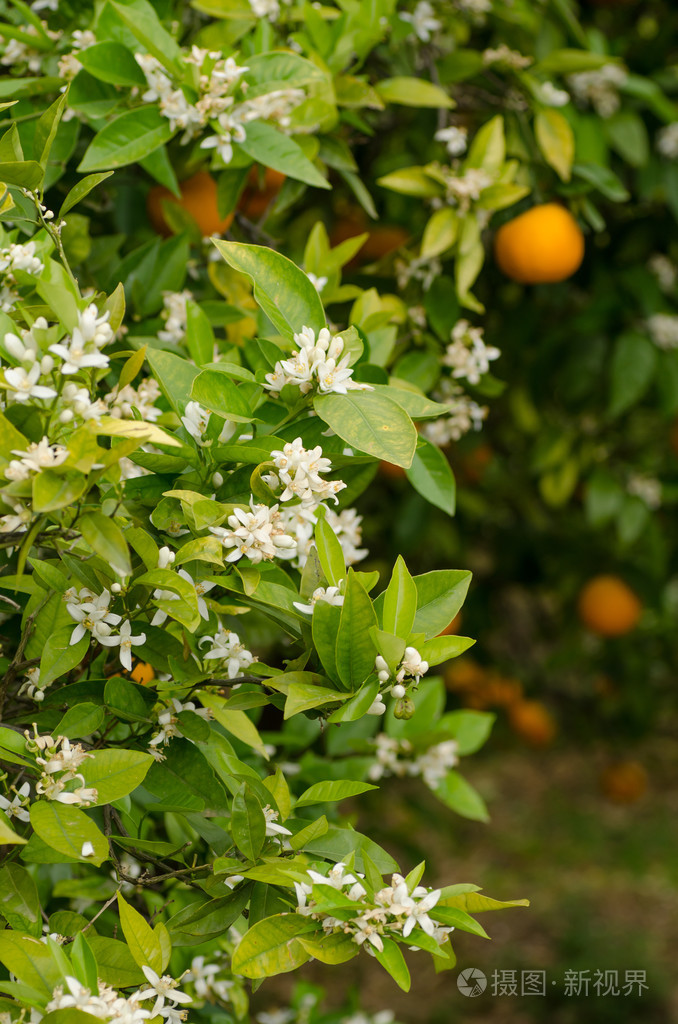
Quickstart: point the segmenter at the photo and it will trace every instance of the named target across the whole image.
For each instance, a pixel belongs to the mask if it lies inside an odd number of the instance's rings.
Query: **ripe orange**
[[[578,614],[583,624],[591,631],[601,636],[610,637],[620,636],[629,632],[635,628],[641,616],[642,608],[640,600],[622,579],[613,575],[600,575],[590,580],[581,590],[578,601]]]
[[[494,249],[496,260],[500,268],[508,277],[525,284],[548,283],[562,281],[574,274],[581,264],[584,254],[584,236],[575,219],[565,208],[556,203],[547,203],[532,208],[501,227],[495,236]]]
[[[131,673],[131,678],[136,682],[142,685],[147,685],[155,679],[155,672],[153,668],[149,663],[145,663],[140,661],[134,667]]]
[[[171,202],[182,208],[195,220],[203,237],[225,233],[233,220],[233,213],[221,219],[218,212],[217,195],[217,185],[215,180],[207,171],[200,171],[180,183],[181,200],[178,200],[165,186],[157,185],[151,188],[147,197],[147,212],[152,226],[157,233],[166,237],[173,233],[165,218],[162,206],[162,202]]]
[[[602,773],[600,779],[601,788],[605,796],[612,801],[618,803],[633,803],[644,795],[648,787],[648,778],[645,769],[638,761],[623,761],[608,766]]]
[[[247,184],[238,203],[238,208],[244,216],[253,221],[259,220],[265,213],[273,200],[279,193],[286,178],[284,174],[269,167],[265,167],[263,184],[260,183],[258,166],[253,166],[248,175]]]
[[[549,711],[540,701],[517,701],[510,709],[509,716],[510,723],[514,731],[531,746],[540,747],[548,746],[553,740],[557,731],[557,726],[555,720]]]

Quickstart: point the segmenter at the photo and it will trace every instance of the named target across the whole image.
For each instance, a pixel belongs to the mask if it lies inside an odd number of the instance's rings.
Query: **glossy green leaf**
[[[126,112],[107,124],[99,131],[90,144],[78,168],[79,172],[91,172],[118,168],[138,161],[151,153],[159,146],[169,141],[173,134],[169,120],[161,115],[157,107],[150,105],[146,105]],[[3,171],[0,164],[0,176]]]
[[[153,756],[142,751],[110,748],[101,750],[94,750],[79,769],[85,779],[85,785],[96,787],[98,795],[97,805],[110,803],[130,794],[142,783],[153,761]]]
[[[247,931],[234,952],[231,966],[234,973],[249,978],[262,978],[293,971],[307,961],[311,957],[297,940],[298,936],[312,933],[318,930],[318,924],[295,913],[270,917],[260,921]]]
[[[414,488],[431,504],[441,509],[449,515],[454,515],[456,507],[456,488],[455,479],[447,458],[440,448],[423,437],[418,442],[411,465],[406,471],[408,479]]]
[[[30,810],[31,823],[38,836],[49,846],[58,852],[79,861],[98,866],[109,857],[108,844],[104,836],[89,816],[75,806],[41,800],[32,804]],[[94,848],[94,854],[89,857],[82,857],[82,848],[85,843],[91,843]]]
[[[331,394],[316,396],[313,404],[318,416],[325,422],[349,445],[376,458],[407,468],[411,465],[417,441],[417,433],[412,421],[400,406],[382,393],[356,390],[345,395]]]

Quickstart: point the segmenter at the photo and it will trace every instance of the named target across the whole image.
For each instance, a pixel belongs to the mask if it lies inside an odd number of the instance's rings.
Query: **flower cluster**
[[[309,604],[305,604],[298,602],[294,602],[294,606],[299,610],[311,614],[317,602],[324,602],[334,606],[342,606],[344,602],[344,597],[337,586],[331,586],[326,588],[322,587],[316,588],[313,592]]]
[[[619,90],[626,82],[628,75],[627,71],[621,66],[613,63],[609,63],[596,70],[582,72],[570,75],[568,81],[573,94],[582,105],[589,104],[593,107],[598,115],[603,118],[609,118],[619,109],[620,101]]]
[[[375,759],[368,772],[368,777],[373,782],[385,777],[393,776],[401,778],[421,776],[430,789],[434,789],[450,770],[458,764],[458,746],[455,740],[449,739],[430,746],[423,752],[417,753],[410,740],[391,737],[384,733],[380,733],[375,738]]]
[[[154,754],[158,760],[162,759],[157,756],[157,747],[161,745],[167,745],[172,738],[181,734],[181,728],[178,719],[178,715],[185,711],[189,711],[206,720],[211,719],[211,713],[209,709],[197,707],[193,702],[182,703],[176,698],[171,698],[168,704],[158,714],[158,723],[160,730],[149,741],[150,752]]]
[[[157,103],[161,114],[169,120],[172,130],[183,130],[181,141],[184,145],[209,130],[199,145],[205,149],[214,149],[225,165],[233,159],[233,144],[244,142],[246,138],[246,124],[256,120],[274,120],[282,127],[288,127],[290,114],[305,98],[303,90],[292,88],[275,90],[249,99],[244,96],[246,90],[240,79],[249,69],[236,63],[233,57],[223,58],[219,51],[209,51],[194,45],[184,58],[186,64],[196,69],[197,89],[184,88],[174,81],[160,62],[150,54],[136,53],[136,59],[144,74],[148,87],[141,97],[145,103]],[[243,96],[237,103],[235,93],[239,85]]]
[[[89,630],[93,639],[105,647],[120,647],[119,657],[121,663],[128,671],[132,671],[132,646],[146,643],[146,634],[132,635],[132,623],[128,620],[123,621],[121,616],[110,611],[111,593],[106,589],[97,595],[87,588],[83,588],[78,591],[74,588],[69,588],[63,595],[69,615],[78,623],[71,634],[70,645],[78,643]],[[115,625],[119,627],[118,633],[114,635],[112,629]]]
[[[72,976],[65,976],[65,987],[60,985],[53,990],[52,997],[45,1007],[46,1014],[59,1010],[69,1009],[83,1012],[95,1019],[114,1022],[118,1024],[140,1024],[151,1017],[151,1013],[140,1006],[139,992],[125,998],[112,988],[99,980],[98,991],[93,992]],[[30,1018],[32,1023],[42,1020],[42,1014],[35,1015]]]
[[[242,675],[256,660],[255,656],[241,642],[238,634],[221,626],[216,634],[212,636],[203,636],[199,642],[201,647],[204,643],[211,643],[209,651],[202,656],[204,660],[214,660],[224,664],[229,679],[235,679]]]
[[[448,126],[437,131],[434,136],[435,140],[445,143],[448,153],[452,157],[457,157],[462,155],[465,151],[467,147],[467,139],[468,131],[466,127]]]
[[[130,384],[125,385],[121,390],[117,388],[105,397],[105,401],[111,415],[116,418],[129,419],[140,418],[145,421],[156,422],[162,414],[162,410],[155,405],[161,394],[160,387],[154,378],[150,377],[142,380],[136,389]]]
[[[300,333],[294,334],[294,341],[298,347],[292,358],[276,362],[273,372],[266,374],[266,386],[272,393],[277,394],[287,385],[298,387],[302,394],[307,394],[315,387],[320,394],[333,393],[346,394],[348,390],[373,390],[369,385],[352,381],[353,369],[349,367],[351,353],[345,353],[343,339],[338,335],[333,338],[328,328],[321,328],[317,338],[312,328],[304,326]]]
[[[179,343],[185,338],[187,321],[187,302],[193,298],[192,293],[186,289],[180,292],[171,292],[167,291],[163,293],[163,311],[161,315],[165,325],[158,333],[158,338],[164,342]]]
[[[321,474],[331,472],[331,460],[323,456],[321,445],[309,450],[304,448],[300,436],[292,442],[285,444],[282,450],[272,450],[271,457],[277,472],[268,475],[267,481],[274,490],[281,485],[285,487],[280,497],[281,502],[299,499],[303,505],[316,507],[323,501],[331,499],[337,502],[336,494],[347,486],[343,481],[329,481],[322,479]]]
[[[392,695],[397,698],[401,698],[405,696],[407,686],[413,683],[417,685],[422,677],[428,670],[429,666],[427,661],[423,659],[420,653],[415,647],[407,646],[395,674],[395,682],[391,689]],[[386,661],[381,655],[377,655],[375,662],[375,670],[381,683],[388,683],[391,678],[391,671]]]
[[[428,43],[431,39],[432,35],[438,32],[442,28],[442,24],[439,19],[435,17],[435,11],[431,3],[426,0],[419,0],[413,12],[399,12],[399,18],[412,26],[412,34],[424,43]]]
[[[261,504],[256,504],[251,497],[249,510],[238,508],[227,519],[228,527],[214,526],[209,527],[211,533],[217,537],[228,552],[225,560],[232,562],[239,560],[242,556],[248,557],[254,564],[277,557],[292,558],[296,552],[296,539],[287,533],[282,522],[278,504],[271,507]]]
[[[325,876],[314,870],[306,871],[312,883],[296,882],[297,912],[320,922],[326,934],[345,932],[358,945],[366,944],[381,952],[384,948],[383,938],[408,938],[417,928],[440,943],[445,941],[452,928],[438,925],[429,915],[440,899],[441,891],[418,886],[410,888],[406,880],[399,874],[392,875],[391,884],[370,895],[363,884],[364,876],[347,872],[345,863],[339,862]]]
[[[442,360],[443,364],[451,369],[453,378],[466,379],[471,385],[477,385],[483,375],[489,371],[489,363],[500,356],[500,350],[495,347],[486,345],[483,338],[483,329],[479,327],[472,327],[467,320],[463,319],[457,322],[451,333],[452,341],[447,347]]]
[[[435,400],[448,405],[450,415],[427,422],[422,431],[425,437],[439,447],[444,447],[452,441],[457,441],[468,432],[480,430],[489,410],[487,406],[482,406],[465,394],[462,388],[448,378],[442,378],[433,394]]]
[[[39,735],[34,725],[34,735],[25,732],[27,750],[36,755],[36,763],[41,769],[41,776],[36,785],[36,794],[52,801],[85,807],[96,802],[98,795],[95,788],[85,786],[85,778],[76,770],[91,756],[79,743],[72,745],[66,737],[59,736],[55,739],[50,735]],[[67,785],[74,782],[78,785],[66,789]]]

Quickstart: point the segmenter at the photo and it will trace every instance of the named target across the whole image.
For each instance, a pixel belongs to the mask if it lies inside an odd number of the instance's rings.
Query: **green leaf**
[[[333,780],[329,781],[316,783],[303,792],[295,804],[297,808],[321,803],[338,802],[350,798],[378,787],[366,783],[349,780]]]
[[[577,162],[572,168],[574,175],[588,182],[605,196],[615,202],[625,202],[630,198],[630,194],[618,176],[610,169],[598,164],[587,162]]]
[[[34,160],[25,161],[10,161],[0,162],[0,181],[7,185],[15,185],[35,191],[40,188],[45,174],[40,163]]]
[[[61,218],[80,202],[99,184],[112,175],[113,171],[106,171],[88,175],[75,184],[67,194],[63,202],[58,215]]]
[[[34,152],[42,166],[46,167],[52,147],[67,100],[67,93],[63,92],[43,113],[36,123],[33,148]]]
[[[459,220],[457,212],[452,208],[446,206],[434,212],[428,221],[424,230],[421,245],[421,258],[430,259],[441,254],[451,247],[457,239]]]
[[[411,466],[406,470],[407,478],[415,489],[431,504],[441,509],[449,515],[454,515],[456,506],[456,488],[455,479],[448,461],[442,450],[421,436],[416,448]]]
[[[461,756],[466,756],[475,752],[483,746],[489,735],[496,716],[487,712],[467,710],[460,710],[446,713],[440,721],[440,727],[451,734],[458,746],[458,751]]]
[[[319,188],[330,189],[331,185],[312,162],[307,158],[299,145],[289,136],[284,134],[272,125],[264,121],[252,121],[247,124],[245,140],[238,146],[253,159],[264,166],[273,168],[291,178]]]
[[[414,581],[408,570],[403,557],[399,555],[393,570],[390,582],[384,594],[382,617],[383,628],[386,632],[406,640],[411,632],[417,608],[417,589]]]
[[[234,797],[232,806],[231,829],[233,840],[238,848],[249,861],[256,861],[264,844],[266,829],[266,822],[260,802],[247,785],[243,784]]]
[[[53,957],[50,949],[37,938],[8,929],[0,932],[0,962],[16,977],[19,982],[45,994],[50,998],[54,988],[61,980],[61,971]]]
[[[63,735],[70,739],[79,739],[91,735],[101,727],[105,717],[104,709],[98,705],[86,701],[75,705],[66,712],[54,731],[55,735]]]
[[[87,652],[90,642],[90,637],[88,633],[77,643],[71,646],[70,641],[73,630],[70,626],[50,632],[43,644],[40,663],[40,681],[42,686],[46,686],[54,680],[64,676],[81,663]]]
[[[497,115],[483,125],[474,136],[468,155],[464,162],[464,169],[471,168],[482,168],[491,174],[498,173],[504,163],[506,149],[503,116]]]
[[[58,510],[74,504],[86,491],[88,484],[87,478],[83,474],[76,472],[61,473],[50,469],[46,469],[34,476],[32,483],[33,509],[37,512],[49,512]]]
[[[80,931],[76,936],[70,951],[72,965],[80,982],[92,992],[97,991],[98,974],[97,969],[97,963],[92,950],[84,934]]]
[[[252,414],[245,399],[234,382],[223,372],[209,369],[205,369],[196,376],[193,382],[191,390],[191,398],[207,409],[227,419],[241,423],[249,423],[252,419]]]
[[[333,965],[347,962],[359,954],[359,948],[350,935],[335,933],[320,937],[300,935],[297,940],[310,956],[322,963]]]
[[[604,54],[578,49],[557,49],[552,51],[532,69],[535,73],[549,76],[555,74],[566,75],[583,71],[596,70],[607,64],[615,62],[615,59],[608,54]]]
[[[444,195],[444,188],[440,183],[426,173],[425,168],[421,167],[410,167],[401,169],[390,173],[377,179],[377,184],[383,187],[402,194],[425,198],[440,197]]]
[[[143,916],[125,901],[119,892],[117,898],[121,925],[128,946],[138,967],[149,966],[160,975],[163,969],[163,955],[160,940]]]
[[[85,785],[95,787],[98,793],[97,806],[110,803],[132,793],[143,781],[154,759],[151,755],[141,751],[125,749],[112,749],[94,750],[79,769],[85,780]]]
[[[603,119],[602,126],[606,137],[611,147],[618,153],[633,167],[637,168],[645,166],[648,162],[650,149],[648,133],[645,123],[640,115],[634,111],[628,110],[619,110],[609,118]]]
[[[337,434],[351,446],[374,457],[405,468],[412,464],[417,441],[417,432],[410,418],[398,404],[381,393],[364,391],[351,391],[345,395],[331,394],[316,396],[313,403],[316,413]]]
[[[117,988],[137,987],[145,982],[145,977],[136,963],[127,945],[122,941],[91,934],[90,931],[88,941],[96,958],[99,977],[107,984]]]
[[[317,335],[326,325],[326,317],[317,291],[304,273],[288,258],[266,247],[218,240],[214,240],[214,244],[227,263],[234,269],[250,277],[254,284],[254,297],[278,331],[287,337],[299,332],[305,326],[310,327]]]
[[[417,587],[418,605],[413,628],[414,633],[423,632],[427,639],[436,636],[450,624],[463,604],[471,579],[471,573],[463,570],[435,570],[414,578]]]
[[[458,656],[472,646],[476,642],[471,638],[453,635],[435,637],[428,641],[419,648],[421,655],[432,667],[445,661]]]
[[[636,331],[627,331],[618,337],[612,359],[610,393],[608,411],[611,416],[616,416],[633,406],[645,395],[653,379],[658,361],[657,348],[646,336]]]
[[[353,570],[349,569],[340,619],[336,650],[337,671],[342,682],[353,689],[357,689],[373,671],[376,654],[374,643],[369,633],[370,628],[378,625],[376,614],[371,600],[367,592],[356,576]]]
[[[314,534],[314,538],[321,567],[327,581],[334,586],[338,586],[346,577],[346,565],[342,547],[334,531],[327,522],[324,515],[319,515]]]
[[[483,821],[489,821],[489,815],[484,801],[474,788],[455,770],[451,770],[434,786],[434,791],[440,800],[457,813],[472,820]]]
[[[117,575],[122,577],[131,575],[132,569],[128,546],[122,531],[112,519],[98,511],[83,513],[78,522],[78,526],[84,539],[94,552],[98,555],[114,570]]]
[[[409,972],[403,955],[398,945],[393,939],[383,937],[383,950],[379,950],[373,947],[375,957],[382,966],[388,972],[399,987],[405,992],[409,992],[411,981]]]
[[[540,149],[546,161],[557,173],[563,182],[570,181],[575,150],[575,143],[574,134],[570,125],[566,118],[556,110],[549,108],[538,111],[535,118],[535,136]]]
[[[127,111],[103,127],[92,140],[78,168],[79,172],[90,172],[118,168],[141,160],[170,139],[174,133],[167,118],[163,117],[156,106],[147,105]],[[0,178],[3,169],[0,165]]]
[[[384,102],[416,107],[427,107],[441,109],[450,109],[456,105],[443,88],[421,78],[403,76],[382,80],[376,86],[377,93]]]
[[[0,844],[5,845],[24,845],[28,842],[26,839],[20,836],[7,826],[3,820],[0,820]]]
[[[189,299],[186,304],[186,343],[193,361],[199,366],[210,363],[214,357],[215,345],[215,335],[207,315],[197,303]]]
[[[328,830],[328,824],[326,816],[322,815],[305,827],[301,829],[289,838],[290,845],[295,851],[303,849],[307,843],[311,842],[315,839],[319,838],[326,834]]]
[[[226,699],[209,691],[197,691],[196,695],[201,702],[203,706],[210,709],[216,721],[235,737],[258,752],[263,758],[268,758],[263,741],[256,727],[249,717],[242,711],[226,706]]]
[[[24,931],[38,937],[42,935],[42,920],[40,910],[40,901],[34,880],[26,869],[17,864],[9,862],[0,871],[0,913],[5,919],[9,927],[17,931]]]
[[[78,59],[85,69],[97,79],[116,85],[146,87],[146,77],[130,51],[120,43],[112,41],[103,41],[81,50]]]
[[[41,800],[32,804],[30,810],[31,823],[36,833],[49,847],[78,861],[93,864],[98,867],[108,858],[109,852],[107,840],[91,819],[81,810],[75,806]],[[82,857],[82,847],[87,841],[94,846],[94,856]]]
[[[178,75],[182,67],[181,49],[173,36],[165,30],[152,4],[144,0],[116,0],[110,4],[122,20],[147,51],[151,54],[173,75]]]
[[[318,931],[318,924],[296,914],[285,914],[266,918],[258,922],[246,932],[233,954],[231,968],[234,974],[238,974],[248,978],[262,978],[293,971],[307,961],[311,957],[297,940],[297,936],[306,935]]]

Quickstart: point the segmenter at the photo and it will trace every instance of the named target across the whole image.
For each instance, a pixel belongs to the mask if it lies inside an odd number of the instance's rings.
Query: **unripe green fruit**
[[[403,698],[396,702],[394,710],[394,716],[398,719],[407,720],[411,719],[415,711],[415,706],[413,701],[407,698]]]

